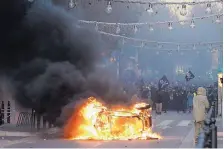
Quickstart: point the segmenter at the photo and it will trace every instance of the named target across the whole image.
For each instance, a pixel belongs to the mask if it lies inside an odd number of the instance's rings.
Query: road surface
[[[163,114],[160,116],[154,116],[153,125],[153,131],[159,133],[164,138],[160,140],[142,140],[120,141],[76,141],[60,139],[56,138],[50,139],[51,138],[41,139],[36,137],[32,137],[21,139],[20,142],[15,142],[11,141],[10,143],[3,145],[3,147],[10,148],[193,148],[193,138],[194,132],[193,127],[192,114],[184,113],[169,112]],[[222,131],[221,129],[218,130]]]

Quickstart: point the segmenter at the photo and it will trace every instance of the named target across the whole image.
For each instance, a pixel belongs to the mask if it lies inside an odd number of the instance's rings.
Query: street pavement
[[[163,138],[160,140],[141,140],[119,141],[81,141],[67,140],[56,137],[42,136],[41,138],[37,136],[25,137],[18,138],[9,137],[5,137],[0,141],[1,147],[8,148],[194,148],[193,141],[194,131],[193,127],[194,127],[192,118],[192,114],[184,113],[168,112],[163,114],[159,116],[153,115],[153,132],[159,133]],[[222,124],[222,119],[218,118],[217,122],[218,132],[218,148],[222,148],[223,129]]]
[[[192,114],[184,113],[169,112],[167,113],[163,113],[162,115],[158,116],[153,115],[153,131],[160,134],[164,138],[160,140],[142,140],[120,141],[81,141],[67,140],[59,138],[49,138],[47,137],[43,138],[33,137],[29,137],[14,141],[9,142],[11,143],[6,143],[1,147],[10,148],[73,148],[71,147],[80,148],[181,148],[179,147],[189,148],[193,147],[193,127]]]

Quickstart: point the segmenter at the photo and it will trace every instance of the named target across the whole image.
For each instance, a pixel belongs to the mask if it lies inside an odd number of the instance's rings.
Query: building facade
[[[19,116],[20,112],[30,112],[30,110],[28,109],[23,108],[16,102],[13,90],[13,88],[10,83],[6,78],[1,78],[0,83],[0,107],[2,115],[2,119],[4,123],[5,124],[9,123],[10,124],[16,124]]]

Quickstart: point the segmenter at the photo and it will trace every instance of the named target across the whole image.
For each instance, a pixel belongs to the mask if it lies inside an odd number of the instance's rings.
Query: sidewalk
[[[216,124],[217,128],[217,140],[218,140],[217,142],[218,148],[223,148],[223,121],[221,117],[217,117],[217,119],[215,120],[217,120]],[[194,136],[194,128],[192,128],[192,129],[188,134],[182,141],[181,146],[180,144],[179,148],[194,148],[194,144],[193,140]]]
[[[16,125],[10,124],[5,124],[0,126],[0,148],[2,148],[19,143],[28,142],[32,140],[36,140],[37,134],[36,132],[32,131],[31,132],[31,128],[27,126],[20,127],[16,127]]]
[[[218,144],[218,148],[223,148],[223,121],[218,121],[217,123],[216,121],[217,130],[217,134]]]
[[[39,138],[34,136],[35,137],[22,137],[18,138],[18,137],[13,139],[8,137],[0,139],[0,148],[5,148],[12,145],[23,143],[33,143],[37,141],[38,139],[39,141]]]
[[[30,127],[30,126],[17,127],[14,125],[10,124],[6,124],[2,126],[0,126],[0,137],[30,137],[37,136],[42,137],[40,136],[49,137],[56,137],[61,135],[61,129],[59,128],[53,127],[55,128],[42,129],[41,128],[38,132],[37,129],[33,129],[33,131]]]
[[[60,133],[60,129],[58,128],[42,129],[39,131],[32,131],[30,127],[26,126],[21,127],[17,127],[14,125],[10,124],[6,124],[2,126],[0,126],[0,148],[2,148],[17,144],[24,143],[31,143],[35,142],[39,140],[45,139],[54,138],[58,137]]]
[[[16,127],[16,125],[9,124],[5,124],[1,126],[0,127],[0,137],[5,136],[13,136],[24,137],[35,136],[37,132],[38,131],[31,130],[30,126],[24,126]]]

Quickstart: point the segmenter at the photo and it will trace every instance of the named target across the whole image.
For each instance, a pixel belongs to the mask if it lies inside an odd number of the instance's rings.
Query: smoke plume
[[[23,0],[1,0],[0,5],[1,10],[0,17],[2,21],[0,25],[1,36],[0,66],[1,72],[7,74],[13,81],[16,92],[16,99],[23,107],[35,109],[39,114],[45,114],[53,123],[61,112],[62,107],[69,103],[79,99],[82,95],[94,95],[102,98],[106,103],[110,104],[123,103],[127,102],[127,98],[122,93],[119,86],[109,74],[102,70],[98,70],[95,66],[99,59],[99,54],[101,41],[97,34],[86,29],[76,28],[77,20],[71,15],[61,8],[50,3],[44,3],[40,0],[36,1],[31,5],[27,2]]]

